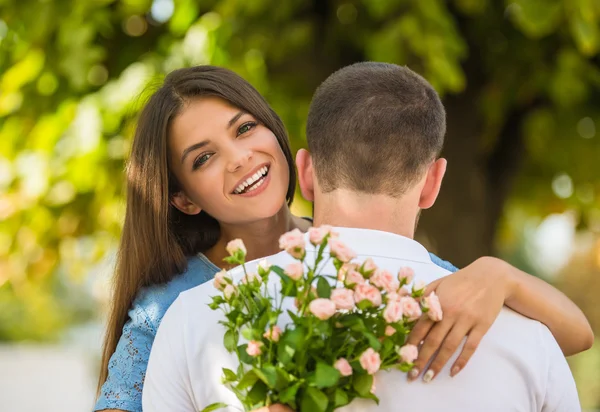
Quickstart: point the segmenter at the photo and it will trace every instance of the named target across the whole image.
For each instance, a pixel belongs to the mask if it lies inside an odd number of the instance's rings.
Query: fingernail
[[[408,374],[409,380],[411,380],[411,381],[417,378],[419,374],[419,370],[416,368],[414,368],[410,370]]]
[[[428,370],[425,374],[423,378],[423,381],[426,383],[428,383],[433,379],[434,375],[434,371],[432,370]]]
[[[458,366],[454,366],[451,371],[451,375],[452,377],[459,373],[460,369],[460,367]]]

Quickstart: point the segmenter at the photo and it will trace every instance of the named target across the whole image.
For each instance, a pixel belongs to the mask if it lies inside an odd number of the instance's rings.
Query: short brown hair
[[[441,151],[446,128],[444,107],[437,93],[424,78],[407,68],[392,64],[372,62],[361,62],[342,68],[327,78],[318,88],[311,103],[307,123],[307,140],[312,156],[317,177],[323,191],[328,192],[341,188],[367,193],[400,196],[414,184],[425,166],[438,157]]]

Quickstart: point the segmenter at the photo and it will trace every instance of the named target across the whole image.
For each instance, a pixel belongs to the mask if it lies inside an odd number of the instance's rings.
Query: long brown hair
[[[213,96],[222,98],[237,108],[250,114],[274,133],[288,163],[290,180],[286,198],[289,206],[293,198],[296,180],[295,168],[287,134],[282,121],[256,89],[232,71],[214,66],[197,66],[177,70],[169,74],[162,85],[150,98],[140,115],[126,171],[127,181],[127,200],[124,225],[117,257],[113,296],[104,343],[98,393],[107,377],[109,360],[115,350],[128,316],[128,311],[140,289],[150,285],[167,282],[187,269],[187,258],[211,247],[217,242],[220,234],[219,223],[205,212],[193,216],[184,214],[170,204],[170,197],[181,190],[168,165],[168,133],[172,120],[180,114],[185,103],[198,97]]]

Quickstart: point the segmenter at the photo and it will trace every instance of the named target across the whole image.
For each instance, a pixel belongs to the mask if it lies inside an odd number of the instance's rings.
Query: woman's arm
[[[418,344],[424,341],[414,368],[409,374],[409,381],[417,378],[430,360],[434,358],[429,368],[424,374],[425,382],[433,379],[460,345],[464,338],[467,337],[463,350],[451,369],[452,377],[462,370],[476,349],[481,339],[491,326],[504,305],[526,316],[544,323],[550,330],[565,354],[570,355],[588,349],[593,342],[593,334],[590,326],[580,309],[563,294],[555,288],[541,280],[525,273],[498,258],[484,257],[452,275],[439,279],[428,286],[426,293],[434,291],[439,295],[444,312],[444,320],[435,324],[425,317],[418,321],[409,337],[409,343]]]
[[[142,388],[150,352],[156,333],[154,323],[140,307],[134,307],[129,312],[130,318],[123,328],[123,332],[116,349],[110,360],[107,380],[102,387],[93,411],[115,411],[142,412]]]
[[[493,258],[485,258],[495,260],[497,265],[505,268],[500,270],[500,273],[505,273],[506,282],[509,286],[505,301],[505,305],[526,316],[544,323],[550,330],[566,357],[587,350],[593,345],[594,335],[590,325],[582,311],[564,294],[549,284],[516,268],[501,260]]]

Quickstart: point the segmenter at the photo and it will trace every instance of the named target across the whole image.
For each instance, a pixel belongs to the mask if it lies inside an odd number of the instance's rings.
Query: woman
[[[127,172],[128,190],[126,214],[116,272],[115,291],[104,348],[99,397],[95,410],[111,409],[141,412],[142,387],[149,354],[156,331],[164,313],[180,292],[207,281],[222,268],[226,242],[240,237],[248,247],[247,261],[277,253],[279,235],[295,228],[307,230],[311,222],[292,215],[289,208],[294,192],[296,176],[286,131],[280,119],[252,86],[231,71],[209,66],[176,70],[167,77],[164,84],[151,98],[140,116]],[[476,297],[462,302],[467,311],[455,310],[458,315],[472,316],[482,312],[486,316],[474,316],[474,322],[486,331],[500,309],[509,294],[515,309],[548,325],[567,354],[585,349],[580,341],[588,339],[589,326],[580,311],[556,290],[524,282],[528,295],[515,296],[508,293],[515,281],[528,275],[515,273],[512,267],[501,265],[496,260],[482,259],[450,277],[452,281],[444,284],[457,288],[474,283],[468,278],[480,273],[497,282],[479,284],[482,293],[460,295]],[[563,308],[560,312],[544,302],[560,302]],[[436,284],[441,298],[450,292]],[[428,329],[425,325],[418,329],[422,335]],[[510,283],[503,275],[512,272]],[[429,338],[425,338],[426,345],[431,346]]]

